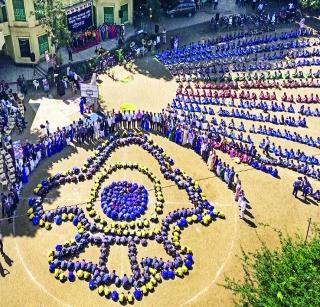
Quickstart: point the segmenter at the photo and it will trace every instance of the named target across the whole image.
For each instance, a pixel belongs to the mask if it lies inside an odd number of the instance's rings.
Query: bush
[[[224,287],[233,291],[233,293],[239,297],[239,306],[320,306],[320,232],[317,228],[314,236],[305,244],[304,239],[298,235],[296,238],[286,237],[285,239],[279,231],[280,247],[274,251],[269,249],[262,241],[262,249],[252,254],[242,251],[242,262],[244,273],[244,281],[242,282],[227,278]]]
[[[299,0],[299,4],[304,8],[309,9],[314,9],[312,10],[319,9],[320,7],[320,0]]]

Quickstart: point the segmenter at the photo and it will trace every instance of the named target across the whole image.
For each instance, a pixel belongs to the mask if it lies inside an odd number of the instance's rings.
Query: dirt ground
[[[179,146],[159,136],[150,136],[174,159],[176,166],[184,170],[195,179],[199,180],[201,186],[211,202],[227,216],[225,220],[220,219],[206,227],[200,224],[194,225],[183,232],[182,243],[190,246],[193,250],[195,265],[190,274],[183,279],[162,282],[155,290],[140,302],[135,302],[136,306],[234,306],[233,295],[222,287],[225,276],[241,278],[242,274],[239,258],[242,248],[249,252],[259,248],[261,239],[274,248],[278,243],[277,237],[271,228],[262,226],[261,223],[270,225],[285,232],[306,234],[308,217],[315,222],[320,220],[318,204],[305,204],[291,196],[292,183],[298,174],[287,170],[279,169],[280,180],[244,165],[234,164],[226,154],[218,153],[223,160],[234,166],[239,175],[250,204],[249,212],[245,220],[239,220],[239,212],[232,193],[221,180],[208,171],[207,167],[193,151]],[[70,223],[55,227],[50,231],[33,227],[26,216],[27,200],[36,184],[49,175],[60,171],[64,171],[76,165],[80,167],[92,152],[92,147],[71,147],[49,160],[44,160],[30,178],[30,182],[23,191],[22,202],[17,211],[17,217],[13,224],[2,223],[5,256],[0,256],[1,270],[4,274],[0,278],[1,306],[80,306],[113,305],[118,304],[99,296],[97,291],[90,291],[86,282],[79,281],[63,284],[56,280],[48,271],[47,253],[57,245],[73,238],[77,230]],[[105,101],[104,110],[118,109],[120,104],[124,102],[134,103],[138,109],[161,111],[174,97],[177,84],[160,64],[149,57],[137,62],[136,72],[132,74],[119,67],[114,70],[119,81],[113,81],[105,76],[101,77],[100,89]],[[164,215],[175,209],[190,206],[186,193],[175,187],[166,187],[169,182],[164,179],[153,157],[137,146],[131,146],[116,151],[105,164],[111,164],[118,161],[144,164],[161,179],[166,204]],[[44,204],[46,208],[81,203],[88,198],[93,180],[89,182],[63,186],[50,194],[51,201]],[[112,246],[108,262],[109,268],[126,273],[131,273],[126,247]],[[138,258],[159,255],[167,258],[162,246],[152,242],[146,247],[138,247]],[[120,171],[112,175],[112,180],[129,179],[151,187],[151,183],[138,173]],[[293,143],[286,143],[282,140],[274,139],[274,143],[291,148],[301,148],[310,154],[320,154],[319,150]],[[318,135],[318,120],[308,118],[309,129],[294,129],[300,133],[307,133],[314,136]],[[91,246],[79,258],[98,262],[99,248]],[[254,141],[262,139],[255,136]],[[72,114],[70,121],[76,115]],[[69,104],[65,104],[66,111]]]

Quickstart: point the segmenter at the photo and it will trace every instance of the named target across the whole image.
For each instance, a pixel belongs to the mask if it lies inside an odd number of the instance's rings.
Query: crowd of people
[[[177,144],[193,149],[206,162],[209,168],[231,188],[235,191],[235,200],[239,202],[241,218],[246,208],[246,201],[240,180],[232,167],[221,160],[215,152],[220,151],[226,153],[238,163],[245,163],[278,179],[278,167],[284,167],[300,173],[306,178],[310,177],[320,180],[320,160],[302,151],[278,146],[270,142],[269,137],[279,138],[313,147],[320,147],[320,138],[315,139],[307,135],[303,136],[296,132],[291,132],[287,129],[281,131],[278,127],[307,127],[307,119],[301,116],[320,116],[319,110],[306,107],[306,103],[320,103],[318,94],[290,96],[284,92],[281,98],[268,89],[319,87],[320,70],[314,71],[312,67],[307,74],[296,67],[319,66],[320,62],[316,57],[320,55],[317,47],[320,43],[319,39],[314,37],[314,32],[309,29],[300,29],[281,33],[267,34],[251,31],[225,34],[204,42],[193,43],[180,47],[172,42],[171,49],[160,53],[155,57],[166,65],[179,83],[175,98],[162,113],[155,113],[142,111],[132,112],[117,112],[113,110],[95,120],[86,117],[74,122],[70,125],[51,132],[48,121],[43,126],[45,133],[35,145],[28,142],[23,145],[23,158],[15,160],[15,182],[10,183],[8,195],[1,195],[3,213],[10,218],[18,197],[14,196],[28,180],[30,175],[42,160],[62,151],[64,147],[73,144],[80,146],[95,142],[102,138],[106,138],[120,130],[140,129],[161,134]],[[20,132],[26,125],[22,111],[18,107],[19,97],[2,81],[0,85],[0,126],[2,130],[8,126],[8,118],[14,113],[15,125]],[[107,37],[100,27],[84,37],[73,37],[73,47],[86,43],[86,39],[93,38],[103,40]],[[313,193],[307,179],[300,180],[296,185],[307,195],[314,194],[315,200],[320,193]],[[107,53],[98,62],[102,71],[116,62]],[[277,129],[261,125],[252,124],[249,129],[244,125],[248,120],[277,125]],[[77,84],[80,77],[69,69],[67,73],[69,80]],[[250,135],[259,134],[267,137],[256,146]],[[18,88],[22,91],[24,87],[24,77],[19,75]],[[4,138],[2,143],[9,143],[10,153],[13,157],[11,138]],[[294,108],[294,103],[303,103],[298,111]],[[81,114],[86,113],[82,102]],[[220,106],[219,111],[214,111],[214,106]],[[280,114],[271,116],[271,111]],[[234,120],[241,120],[240,124],[236,124]],[[261,110],[258,115],[253,110]],[[254,91],[260,89],[259,95]],[[298,113],[298,117],[293,116]]]
[[[291,148],[285,148],[270,141],[269,137],[281,139],[306,145],[312,147],[318,147],[320,139],[289,130],[290,127],[307,128],[308,124],[305,117],[318,116],[319,109],[305,105],[320,103],[318,93],[287,95],[285,91],[280,98],[272,90],[307,88],[317,88],[320,84],[318,79],[320,75],[319,70],[314,70],[320,63],[318,56],[319,39],[312,30],[304,28],[287,32],[268,34],[249,32],[242,32],[219,36],[215,39],[182,46],[176,50],[167,50],[156,56],[159,60],[164,63],[179,83],[175,98],[168,106],[168,111],[178,119],[180,126],[177,130],[182,132],[182,140],[186,130],[193,126],[201,135],[216,134],[228,144],[238,144],[247,149],[245,158],[240,157],[240,161],[267,172],[278,178],[277,167],[287,168],[308,177],[320,180],[319,160],[315,156],[306,154],[303,150],[295,150]],[[267,137],[256,146],[253,137],[254,133]],[[249,121],[258,121],[259,125],[253,124],[247,125]],[[299,108],[295,108],[294,103],[302,104]],[[258,88],[261,93],[255,93]],[[231,153],[228,148],[225,152]],[[217,117],[221,117],[220,123]],[[309,71],[305,72],[310,65]]]
[[[296,197],[296,198],[299,197],[297,192],[301,192],[302,194],[303,199],[305,202],[307,201],[309,196],[313,198],[315,201],[319,202],[320,200],[320,191],[318,188],[315,192],[311,184],[306,176],[301,177],[301,176],[294,181],[293,186],[293,190],[292,195]]]
[[[17,207],[19,200],[20,187],[16,184],[13,184],[8,191],[0,193],[1,203],[1,209],[2,219],[3,219],[7,218],[10,224],[12,221],[12,217]]]
[[[124,33],[124,25],[119,26],[115,24],[103,24],[95,28],[94,27],[87,29],[83,31],[72,33],[72,35],[69,44],[70,51],[73,53],[78,52],[91,47],[97,45],[106,40],[116,38],[120,34]],[[69,57],[69,60],[72,60],[72,57]]]

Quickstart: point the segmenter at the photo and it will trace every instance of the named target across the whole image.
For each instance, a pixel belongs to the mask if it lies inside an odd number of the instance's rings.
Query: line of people
[[[304,201],[307,201],[308,196],[312,197],[315,201],[319,202],[320,200],[320,191],[319,189],[315,191],[314,190],[311,184],[306,176],[303,177],[299,176],[293,183],[293,188],[292,195],[296,198],[298,198],[298,192],[300,191],[302,192],[302,196],[304,199]]]
[[[19,200],[19,194],[20,192],[19,187],[17,184],[13,184],[9,189],[7,192],[2,192],[0,195],[1,206],[1,210],[2,218],[7,218],[10,224],[12,221],[12,217],[17,207]]]
[[[286,43],[274,43],[279,40],[286,40],[301,37],[313,37],[313,31],[306,29],[293,30],[295,31],[281,33],[280,35],[276,34],[267,38],[268,42],[262,42],[260,38],[255,39],[245,42],[238,46],[234,43],[216,44],[209,41],[202,43],[193,43],[187,46],[184,46],[174,50],[168,50],[158,54],[156,57],[166,65],[170,65],[185,62],[190,62],[202,60],[208,60],[238,56],[243,56],[251,54],[262,53],[279,50],[294,48],[303,48],[317,45],[317,40],[311,41],[312,40],[297,41],[290,41]]]

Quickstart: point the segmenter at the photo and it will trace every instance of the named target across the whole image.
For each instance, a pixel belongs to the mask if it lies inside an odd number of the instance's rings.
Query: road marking
[[[214,285],[221,274],[226,264],[229,260],[232,254],[234,248],[235,242],[235,237],[238,224],[238,220],[239,220],[237,216],[237,211],[235,211],[234,219],[235,221],[234,226],[234,230],[233,237],[228,254],[225,260],[220,267],[217,272],[214,279],[205,287],[188,300],[179,306],[184,306],[188,304],[189,304],[197,299],[206,292]]]
[[[15,240],[16,235],[15,222],[15,216],[14,214],[13,223],[13,232],[15,244],[16,253],[21,263],[27,274],[32,282],[48,296],[49,296],[55,300],[57,302],[63,306],[72,306],[70,305],[69,305],[64,302],[48,291],[46,287],[41,284],[35,277],[29,269],[24,260],[22,256],[16,239]]]

